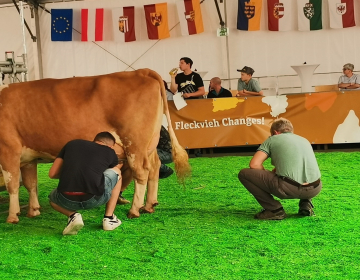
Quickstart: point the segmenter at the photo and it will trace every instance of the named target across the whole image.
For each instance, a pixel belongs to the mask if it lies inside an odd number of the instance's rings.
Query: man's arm
[[[265,152],[261,151],[257,151],[251,160],[249,166],[252,169],[257,169],[264,170],[263,163],[268,157],[268,156]]]
[[[204,87],[200,87],[199,86],[198,91],[191,93],[184,93],[183,96],[184,98],[195,97],[203,96],[205,94],[205,90]]]
[[[171,75],[171,81],[170,90],[174,95],[178,89],[178,85],[175,80],[176,74],[175,75]]]
[[[258,92],[246,91],[248,90],[243,89],[242,91],[238,91],[237,97],[238,96],[263,96],[263,91],[261,90]]]
[[[60,176],[61,171],[63,163],[63,159],[61,158],[56,158],[54,162],[49,171],[49,177],[52,179],[58,179]]]
[[[356,83],[342,83],[338,85],[339,88],[350,89],[355,89],[360,87],[360,84]]]

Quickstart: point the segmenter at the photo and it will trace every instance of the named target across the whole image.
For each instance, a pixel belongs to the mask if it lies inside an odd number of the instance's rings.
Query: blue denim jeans
[[[66,198],[61,194],[63,193],[58,192],[58,189],[54,189],[49,196],[50,201],[65,209],[73,211],[86,209],[90,209],[95,208],[107,203],[111,196],[112,191],[118,181],[118,174],[111,169],[108,169],[103,172],[105,179],[105,189],[104,194],[98,196],[94,196],[88,200],[80,202],[78,201],[73,201]]]

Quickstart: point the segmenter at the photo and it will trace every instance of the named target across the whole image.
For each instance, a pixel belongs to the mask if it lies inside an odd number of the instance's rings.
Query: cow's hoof
[[[141,213],[145,213],[150,214],[155,212],[155,209],[151,207],[152,208],[148,208],[142,207],[140,210]]]
[[[32,218],[40,215],[40,213],[39,209],[33,210],[35,209],[29,209],[28,214],[27,212],[27,217]]]
[[[139,212],[137,213],[131,212],[129,211],[127,215],[127,216],[129,219],[138,218],[140,217],[140,213]]]
[[[157,202],[155,203],[154,203],[149,207],[146,206],[141,208],[140,211],[142,213],[148,213],[150,214],[155,212],[155,208],[159,203]]]
[[[17,224],[19,221],[20,220],[16,217],[18,216],[14,217],[8,217],[6,221],[8,223]]]

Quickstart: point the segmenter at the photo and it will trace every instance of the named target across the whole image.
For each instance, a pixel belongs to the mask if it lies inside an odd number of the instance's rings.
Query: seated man
[[[340,76],[338,83],[338,87],[341,89],[348,90],[359,90],[360,88],[360,76],[356,74],[353,73],[354,67],[354,65],[350,63],[348,63],[343,66],[343,71],[344,75]]]
[[[210,80],[210,87],[209,92],[207,96],[207,98],[217,98],[228,97],[232,97],[232,95],[230,91],[226,89],[221,86],[221,80],[219,77],[215,77]]]
[[[93,142],[82,140],[72,140],[65,145],[60,152],[49,171],[49,177],[53,179],[59,178],[59,183],[57,188],[50,193],[49,197],[51,206],[57,211],[68,217],[68,223],[62,235],[75,235],[84,225],[81,214],[76,212],[77,210],[90,209],[106,204],[103,226],[103,230],[112,230],[121,225],[121,221],[115,216],[114,212],[121,187],[121,173],[119,168],[118,159],[113,148],[116,139],[108,132],[102,132],[97,134]]]
[[[311,199],[321,192],[322,185],[320,178],[320,171],[312,148],[308,140],[293,133],[293,127],[290,121],[281,118],[274,121],[270,130],[272,136],[270,137],[260,146],[250,162],[250,169],[242,169],[238,176],[240,181],[245,187],[255,198],[264,210],[255,215],[255,219],[268,220],[281,220],[285,218],[286,214],[280,202],[274,199],[272,194],[282,199],[300,199],[298,215],[309,216],[313,215],[313,206]],[[263,162],[269,157],[271,157],[271,162],[275,167],[272,172],[264,169]]]
[[[257,80],[252,79],[252,74],[253,76],[254,70],[250,67],[245,66],[240,70],[236,70],[241,73],[241,77],[238,81],[238,92],[236,96],[241,96],[239,97],[246,96],[262,96],[263,92]]]

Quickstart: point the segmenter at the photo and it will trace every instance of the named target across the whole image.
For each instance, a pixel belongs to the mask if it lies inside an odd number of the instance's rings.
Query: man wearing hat
[[[344,75],[340,76],[338,83],[338,87],[341,89],[350,90],[359,90],[360,88],[360,76],[356,74],[353,73],[354,67],[354,65],[350,63],[348,63],[343,66],[343,71]]]
[[[237,96],[261,96],[264,94],[263,93],[259,84],[256,80],[252,79],[252,74],[253,76],[254,70],[250,67],[245,66],[240,70],[236,70],[241,73],[241,77],[238,81],[238,91]]]

